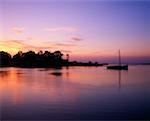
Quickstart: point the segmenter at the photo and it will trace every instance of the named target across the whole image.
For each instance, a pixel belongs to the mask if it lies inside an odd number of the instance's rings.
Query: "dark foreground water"
[[[2,120],[20,120],[24,119],[29,120],[36,120],[59,119],[150,119],[150,66],[129,66],[129,71],[118,71],[108,70],[104,67],[74,67],[59,69],[32,69],[10,68],[0,68],[0,114]]]

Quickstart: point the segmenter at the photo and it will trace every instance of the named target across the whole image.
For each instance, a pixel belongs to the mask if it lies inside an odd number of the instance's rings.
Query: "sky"
[[[61,50],[64,55],[68,53],[70,56],[71,60],[87,61],[110,62],[117,62],[118,51],[120,48],[122,57],[125,62],[150,62],[150,1],[139,1],[108,0],[104,1],[100,0],[36,0],[0,0],[0,50],[7,51],[13,55],[20,50],[24,52],[31,50],[33,50],[37,52],[41,50],[43,51],[48,50],[52,52],[56,50]]]

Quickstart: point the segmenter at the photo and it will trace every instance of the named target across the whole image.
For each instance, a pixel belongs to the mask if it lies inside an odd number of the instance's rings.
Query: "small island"
[[[69,54],[66,54],[66,59],[63,59],[63,55],[65,55],[60,51],[59,50],[54,52],[53,53],[49,51],[44,51],[46,52],[40,51],[37,53],[33,51],[24,52],[20,51],[12,57],[8,52],[0,51],[0,67],[15,67],[32,68],[51,68],[49,67],[57,68],[65,66],[100,66],[107,65],[107,63],[101,63],[101,64],[97,62],[92,62],[90,61],[86,63],[84,62],[73,61],[69,61]]]

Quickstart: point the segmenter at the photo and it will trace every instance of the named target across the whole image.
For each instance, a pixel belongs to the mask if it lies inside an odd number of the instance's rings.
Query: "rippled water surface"
[[[150,105],[150,66],[129,66],[129,71],[120,71],[108,70],[104,67],[74,67],[58,69],[50,69],[38,68],[34,69],[16,68],[0,68],[0,103],[1,119],[6,120],[13,120],[22,119],[31,120],[62,119],[150,119],[149,113]]]

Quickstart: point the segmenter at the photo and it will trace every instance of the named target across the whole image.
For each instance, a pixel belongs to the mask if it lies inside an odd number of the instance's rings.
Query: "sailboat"
[[[119,59],[118,57],[119,61],[119,64],[117,65],[107,66],[107,69],[122,70],[128,70],[128,65],[122,65],[121,62],[121,58],[120,49],[118,53],[119,53]]]

